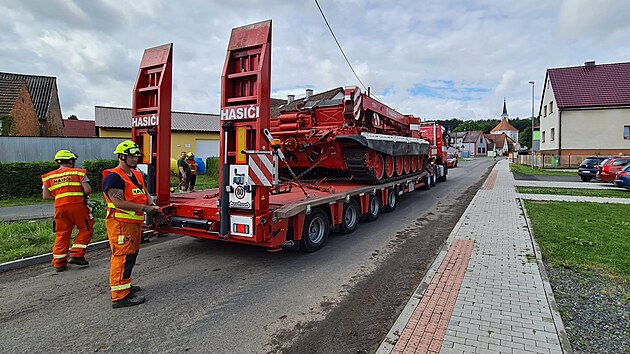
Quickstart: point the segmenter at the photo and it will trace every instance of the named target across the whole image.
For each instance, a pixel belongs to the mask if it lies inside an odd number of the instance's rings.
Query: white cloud
[[[387,93],[382,99],[390,106],[404,113],[413,113],[430,119],[451,118],[476,119],[498,117],[501,112],[503,97],[507,98],[510,115],[524,117],[531,115],[531,87],[528,80],[543,81],[546,68],[579,65],[585,61],[610,62],[627,61],[630,54],[630,7],[623,1],[605,0],[595,3],[586,0],[507,2],[489,0],[411,1],[384,2],[375,0],[331,0],[319,2],[358,76],[376,94]],[[123,2],[112,0],[86,1],[39,0],[23,1],[0,0],[0,71],[58,76],[63,115],[75,114],[82,118],[92,119],[94,104],[130,106],[131,92],[143,49],[166,43],[174,42],[174,109],[215,113],[219,110],[220,78],[231,28],[273,18],[272,81],[274,95],[285,98],[287,94],[303,95],[305,87],[321,91],[335,87],[359,84],[342,57],[313,1],[259,1],[253,0],[176,2],[144,0]],[[445,95],[411,95],[409,91],[420,86],[430,88],[437,83],[448,83]]]

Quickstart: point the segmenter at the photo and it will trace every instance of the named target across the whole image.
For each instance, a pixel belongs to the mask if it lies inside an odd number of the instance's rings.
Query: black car
[[[586,182],[590,181],[595,178],[598,171],[597,166],[603,161],[608,158],[603,156],[591,156],[582,161],[578,169],[578,175],[581,177],[582,181]]]

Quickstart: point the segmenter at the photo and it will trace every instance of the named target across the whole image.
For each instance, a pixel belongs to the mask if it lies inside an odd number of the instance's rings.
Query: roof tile
[[[212,114],[172,111],[171,129],[179,131],[196,131],[219,132],[220,128],[220,118],[218,114]],[[131,128],[132,116],[132,110],[129,108],[95,106],[95,123],[96,127],[107,128]]]
[[[32,101],[39,120],[46,120],[48,112],[53,88],[56,87],[56,78],[54,77],[17,74],[11,73],[0,72],[0,80],[6,80],[22,82],[26,82],[29,93],[31,95]]]
[[[630,62],[625,63],[599,64],[591,68],[584,66],[561,68],[553,68],[547,70],[551,83],[557,106],[561,108],[594,107],[613,106],[630,105]]]

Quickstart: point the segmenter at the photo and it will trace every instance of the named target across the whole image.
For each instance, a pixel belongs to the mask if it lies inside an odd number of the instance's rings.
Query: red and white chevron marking
[[[361,115],[361,111],[362,99],[361,91],[358,87],[354,86],[350,86],[345,88],[345,98],[346,102],[354,99],[353,106],[353,116],[355,120],[359,120]]]
[[[264,186],[272,187],[274,166],[273,159],[272,155],[263,154],[261,155],[249,155],[248,161],[249,171],[249,177],[253,185]]]

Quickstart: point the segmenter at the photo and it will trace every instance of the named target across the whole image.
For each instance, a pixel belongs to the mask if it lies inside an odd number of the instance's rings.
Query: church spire
[[[503,117],[507,118],[509,116],[507,110],[506,104],[506,100],[504,96],[504,98],[503,111],[501,117]]]

